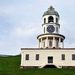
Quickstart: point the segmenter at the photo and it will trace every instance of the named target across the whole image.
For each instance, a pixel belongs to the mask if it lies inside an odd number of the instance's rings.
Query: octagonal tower
[[[55,10],[51,5],[45,13],[44,11],[43,18],[42,30],[42,34],[38,36],[37,35],[38,43],[38,47],[41,48],[64,48],[64,42],[65,36],[60,34],[60,28],[59,19],[60,17],[57,11],[55,11]],[[62,44],[62,45],[61,46],[61,44]]]

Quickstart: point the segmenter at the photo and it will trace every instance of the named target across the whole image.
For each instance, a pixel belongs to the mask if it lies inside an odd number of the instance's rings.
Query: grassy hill
[[[12,56],[6,57],[0,57],[0,75],[75,75],[75,69],[55,69],[51,68],[37,69],[20,69],[20,55],[16,56]]]

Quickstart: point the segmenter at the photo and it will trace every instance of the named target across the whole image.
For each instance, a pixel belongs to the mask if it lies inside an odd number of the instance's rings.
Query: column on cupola
[[[64,39],[62,43],[62,48],[64,48]]]
[[[53,47],[55,47],[55,37],[53,37]]]
[[[38,39],[38,48],[40,48],[40,39]]]
[[[56,23],[56,16],[53,16],[54,20],[54,23]]]
[[[41,37],[41,49],[43,46],[43,42]]]

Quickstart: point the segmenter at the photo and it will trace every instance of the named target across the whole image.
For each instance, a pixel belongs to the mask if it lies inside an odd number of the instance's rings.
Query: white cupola
[[[51,5],[45,13],[44,11],[43,18],[42,30],[42,34],[37,37],[39,44],[38,42],[39,48],[61,48],[61,42],[62,44],[62,48],[64,48],[64,42],[65,36],[61,35],[60,32],[60,28],[59,19],[59,15],[57,11],[55,11],[55,10]]]

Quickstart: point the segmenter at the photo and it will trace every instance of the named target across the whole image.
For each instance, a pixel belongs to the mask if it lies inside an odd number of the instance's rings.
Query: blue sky
[[[37,36],[42,33],[42,16],[45,11],[52,5],[55,9],[60,15],[60,33],[64,35],[65,35],[66,39],[65,40],[65,47],[71,48],[75,48],[75,1],[73,0],[55,0],[57,1],[53,0],[0,0],[0,54],[11,54],[15,55],[20,54],[21,51],[20,48],[31,48],[38,47],[38,45]]]

